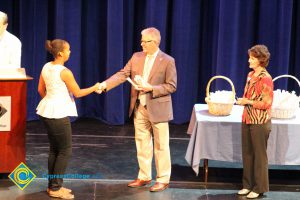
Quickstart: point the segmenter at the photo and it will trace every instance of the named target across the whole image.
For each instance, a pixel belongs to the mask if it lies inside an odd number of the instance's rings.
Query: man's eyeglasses
[[[146,40],[141,40],[141,43],[149,43],[153,41],[154,40],[150,40],[144,41]]]

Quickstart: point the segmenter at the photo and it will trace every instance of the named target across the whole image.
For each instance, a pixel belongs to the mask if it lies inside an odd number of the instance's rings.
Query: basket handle
[[[300,81],[295,77],[291,75],[281,75],[276,77],[273,79],[273,83],[275,80],[285,77],[287,78],[291,78],[295,80],[296,80],[300,88]]]
[[[235,93],[236,95],[235,90],[235,89],[233,84],[231,80],[228,78],[224,76],[218,75],[219,76],[215,76],[210,79],[207,85],[206,90],[206,95],[209,99],[209,91],[211,82],[216,79],[219,78],[223,79],[229,82],[232,88],[232,99],[234,102],[235,98]]]

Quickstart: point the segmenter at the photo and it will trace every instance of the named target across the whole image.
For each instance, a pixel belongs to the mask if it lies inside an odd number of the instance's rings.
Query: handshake
[[[107,86],[105,81],[104,81],[100,83],[98,83],[96,84],[96,88],[95,92],[98,94],[100,94],[104,91],[106,90]]]
[[[134,81],[128,77],[128,78],[125,79],[130,82],[134,88],[134,89],[144,93],[153,91],[153,86],[151,85],[143,79],[140,75],[136,75],[134,78]],[[105,81],[104,81],[100,83],[95,84],[96,88],[95,92],[99,94],[100,94],[107,89],[107,86]]]

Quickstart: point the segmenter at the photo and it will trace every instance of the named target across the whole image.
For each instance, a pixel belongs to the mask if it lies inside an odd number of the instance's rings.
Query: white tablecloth
[[[198,175],[199,170],[199,164],[201,159],[207,159],[234,162],[242,162],[241,137],[241,121],[243,108],[242,106],[234,105],[230,116],[215,116],[208,113],[208,108],[206,104],[195,104],[188,129],[188,134],[191,134],[191,136],[185,157],[187,161]],[[269,137],[267,150],[269,162],[269,164],[282,165],[300,165],[300,112],[298,109],[296,117],[289,119],[272,119],[272,130]]]

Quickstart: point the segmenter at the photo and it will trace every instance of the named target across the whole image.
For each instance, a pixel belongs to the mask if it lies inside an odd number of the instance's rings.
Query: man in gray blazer
[[[134,114],[135,139],[137,151],[137,157],[139,165],[139,171],[137,179],[129,183],[127,187],[141,187],[151,183],[152,175],[152,166],[153,150],[152,135],[154,139],[154,154],[157,174],[156,178],[156,182],[150,189],[151,192],[161,191],[167,188],[169,184],[171,173],[171,164],[169,142],[169,126],[168,122],[173,119],[173,114],[171,94],[176,91],[177,83],[177,76],[174,58],[162,52],[159,48],[161,38],[159,30],[152,27],[142,30],[141,44],[143,51],[135,53],[133,55],[124,68],[100,84],[99,91],[107,91],[119,85],[124,82],[130,77],[137,84],[132,86],[131,91],[131,99],[129,111],[129,117],[133,112]]]

